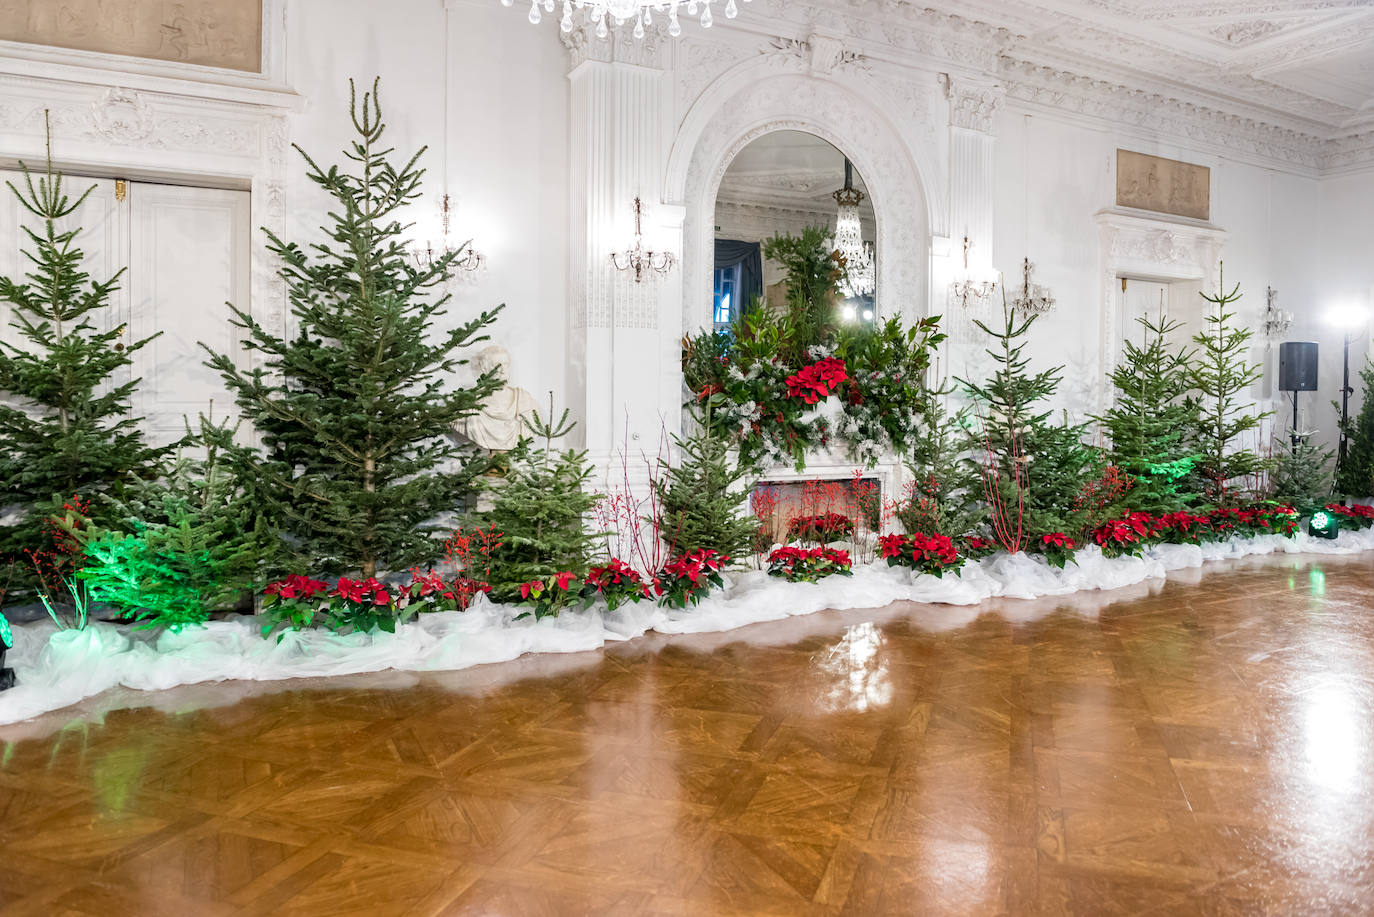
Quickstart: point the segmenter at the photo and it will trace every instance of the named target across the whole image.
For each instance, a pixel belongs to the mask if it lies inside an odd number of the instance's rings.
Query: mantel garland
[[[683,340],[683,372],[691,406],[710,402],[712,431],[737,443],[742,465],[792,465],[799,471],[805,470],[808,453],[842,447],[848,458],[871,467],[890,454],[907,454],[919,434],[934,397],[925,380],[933,351],[945,338],[936,315],[907,326],[895,317],[875,328],[843,326],[822,336],[822,342],[800,347],[787,316],[758,310],[727,331],[708,331]]]

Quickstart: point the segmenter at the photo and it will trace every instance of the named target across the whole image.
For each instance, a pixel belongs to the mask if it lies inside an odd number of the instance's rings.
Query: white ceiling
[[[1330,138],[1347,136],[1374,128],[1374,0],[1252,0],[1230,3],[1214,0],[1041,0],[1027,3],[1004,0],[923,0],[931,9],[1009,30],[1004,53],[1015,58],[1139,84],[1142,77],[1154,85],[1183,87],[1234,103],[1258,114],[1278,115],[1295,127]]]
[[[761,136],[744,148],[728,166],[718,194],[718,202],[749,206],[781,208],[833,215],[836,205],[832,193],[844,185],[844,154],[827,141],[808,133],[797,131],[776,131]],[[872,203],[866,196],[860,206],[861,214],[867,221],[872,219]],[[855,168],[853,186],[868,195],[861,176]]]

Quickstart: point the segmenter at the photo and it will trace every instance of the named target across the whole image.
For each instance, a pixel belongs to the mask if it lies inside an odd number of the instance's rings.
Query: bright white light
[[[874,316],[873,309],[865,309],[863,312],[863,319],[866,321],[871,321]]]
[[[1369,316],[1368,310],[1363,304],[1352,301],[1345,301],[1328,310],[1325,317],[1328,324],[1347,330],[1353,330],[1363,326],[1368,322]]]
[[[856,316],[856,311],[853,305],[845,305],[842,312],[843,317],[845,321],[853,321]]]

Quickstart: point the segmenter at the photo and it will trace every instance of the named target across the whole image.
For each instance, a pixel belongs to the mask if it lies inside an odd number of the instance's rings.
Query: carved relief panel
[[[0,0],[0,39],[42,45],[231,69],[257,73],[262,71],[262,0]]]

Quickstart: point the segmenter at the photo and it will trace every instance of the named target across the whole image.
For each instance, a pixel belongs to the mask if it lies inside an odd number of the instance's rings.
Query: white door
[[[221,421],[237,416],[235,405],[219,374],[205,366],[207,356],[200,342],[217,352],[241,356],[239,329],[231,323],[230,303],[248,312],[250,277],[250,196],[248,192],[139,183],[133,183],[128,194],[131,235],[129,334],[134,341],[162,333],[134,355],[134,373],[141,378],[134,407],[145,419],[145,429],[151,441],[160,444],[176,440],[184,431],[188,420],[194,430],[200,413]]]
[[[1154,324],[1169,315],[1169,285],[1164,283],[1131,279],[1126,279],[1124,292],[1121,299],[1120,326],[1122,338],[1118,342],[1118,359],[1124,349],[1124,342],[1128,340],[1139,346],[1144,343],[1147,332],[1138,320],[1147,316]]]
[[[94,190],[65,224],[81,227],[75,243],[84,251],[84,267],[95,280],[106,280],[122,267],[128,266],[110,300],[110,308],[93,314],[90,320],[102,330],[125,322],[129,327],[122,341],[140,340],[161,330],[162,334],[133,356],[133,366],[113,381],[141,378],[130,404],[150,441],[162,445],[182,436],[188,418],[194,429],[202,412],[222,420],[237,414],[219,375],[204,365],[206,357],[198,342],[242,360],[237,329],[229,323],[229,301],[248,312],[250,281],[250,197],[249,192],[125,182],[120,194],[115,180],[67,176],[62,189],[73,202],[92,185]],[[25,210],[8,187],[0,183],[0,275],[18,280],[33,267],[23,253],[35,248],[22,229],[27,226],[41,232],[41,221]],[[8,304],[0,302],[0,339],[22,347]],[[0,182],[10,181],[23,190],[23,175],[16,171],[0,171]]]

